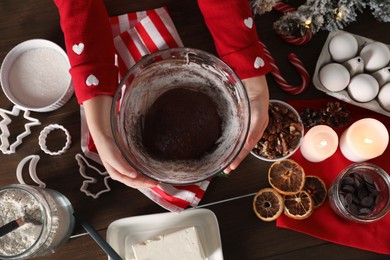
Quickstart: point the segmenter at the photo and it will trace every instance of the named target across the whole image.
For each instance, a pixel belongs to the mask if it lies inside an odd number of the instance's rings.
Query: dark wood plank
[[[107,260],[108,258],[106,254],[95,242],[89,235],[85,234],[85,235],[75,237],[70,239],[65,245],[61,247],[55,252],[51,254],[45,256],[33,258],[38,260],[40,259],[44,260],[57,259],[57,260],[61,259],[84,260],[86,259]],[[101,236],[105,237],[105,231],[99,232]]]
[[[79,212],[96,228],[105,236],[105,230],[112,221],[125,217],[164,212],[165,210],[151,201],[138,191],[127,187],[118,182],[110,181],[111,191],[96,199],[87,196],[80,191],[83,179],[80,175],[78,165],[74,158],[77,153],[81,153],[80,142],[80,125],[79,106],[74,96],[66,105],[56,111],[45,113],[32,112],[31,116],[38,118],[42,125],[31,128],[32,133],[25,138],[15,154],[7,155],[0,153],[0,186],[17,183],[15,173],[18,163],[25,157],[32,154],[37,154],[41,157],[37,170],[42,180],[46,182],[48,187],[59,191],[69,198],[75,210]],[[259,221],[252,211],[251,201],[255,192],[268,185],[267,174],[269,163],[261,161],[250,155],[228,178],[220,177],[214,178],[200,204],[214,211],[219,221],[225,259],[249,259],[312,258],[317,257],[330,258],[337,254],[340,259],[358,258],[363,259],[382,259],[384,256],[327,242],[290,230],[275,227],[275,223],[267,223]],[[52,0],[15,0],[0,2],[0,62],[10,50],[19,43],[28,39],[41,38],[50,40],[64,47],[63,37],[59,24],[59,19],[56,7]],[[216,54],[212,39],[195,0],[148,0],[138,1],[118,0],[105,0],[108,12],[112,16],[130,12],[167,6],[173,20],[185,46],[201,49]],[[273,30],[272,25],[282,14],[276,11],[255,17],[258,32],[262,40],[268,47],[287,81],[292,84],[299,84],[299,77],[286,58],[291,51],[298,54],[312,76],[320,52],[328,34],[325,30],[317,33],[309,43],[301,46],[293,46],[283,41]],[[64,154],[59,156],[46,155],[40,149],[38,143],[39,132],[46,126],[53,123],[62,124],[70,133],[72,140],[71,148]],[[80,236],[72,239],[54,254],[39,259],[108,259],[104,253],[89,236]],[[346,31],[390,44],[389,24],[376,21],[369,11],[365,10],[364,14],[359,14],[357,20],[346,27]],[[311,85],[307,91],[297,96],[290,95],[281,90],[274,81],[272,75],[267,75],[271,98],[284,100],[328,97]],[[0,108],[11,110],[13,105],[0,91]],[[23,130],[24,118],[13,119],[13,130]],[[63,135],[53,135],[53,142],[63,142]],[[84,232],[78,224],[75,229],[75,234]],[[303,1],[290,1],[293,5],[297,6]],[[241,196],[241,199],[229,200]]]

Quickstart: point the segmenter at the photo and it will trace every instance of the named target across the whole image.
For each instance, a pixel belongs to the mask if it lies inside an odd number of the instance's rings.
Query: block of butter
[[[153,239],[147,240],[132,246],[132,247],[136,260],[184,260],[182,259],[191,260],[205,260],[204,252],[201,245],[197,230],[194,226],[192,226],[167,234],[161,235]]]

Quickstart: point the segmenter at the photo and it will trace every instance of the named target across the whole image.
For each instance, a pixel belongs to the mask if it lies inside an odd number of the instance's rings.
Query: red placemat
[[[390,214],[377,222],[366,224],[361,224],[346,220],[336,215],[330,207],[328,199],[324,204],[315,210],[309,218],[302,220],[296,220],[283,215],[277,219],[277,226],[291,229],[328,241],[352,247],[358,248],[383,254],[390,254]],[[300,164],[304,168],[306,175],[315,175],[323,179],[328,189],[340,171],[349,165],[353,163],[344,157],[339,148],[335,154],[324,161],[317,163],[307,161],[298,150],[291,158]],[[324,107],[328,101],[337,101],[346,105],[350,112],[351,116],[351,120],[347,126],[334,129],[340,137],[344,130],[349,127],[352,123],[360,119],[369,117],[374,118],[382,122],[390,133],[390,117],[334,99],[323,99],[319,100],[292,100],[288,102],[301,113],[307,107],[318,109]],[[390,173],[390,146],[388,146],[384,154],[369,161]]]

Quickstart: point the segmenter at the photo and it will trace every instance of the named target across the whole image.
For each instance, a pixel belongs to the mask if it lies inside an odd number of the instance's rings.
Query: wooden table
[[[87,196],[80,191],[82,180],[75,157],[76,153],[81,153],[80,144],[80,126],[79,107],[76,100],[73,96],[68,103],[56,111],[44,113],[31,112],[31,116],[38,118],[42,124],[31,129],[32,133],[25,138],[14,154],[0,154],[0,187],[18,182],[15,173],[18,163],[25,157],[32,154],[40,155],[37,171],[48,187],[59,191],[69,198],[75,210],[82,214],[100,233],[104,238],[109,224],[118,219],[133,216],[164,212],[165,210],[151,201],[138,191],[127,187],[118,182],[110,181],[111,191],[96,199]],[[263,162],[250,155],[229,178],[214,178],[199,206],[212,210],[218,218],[221,235],[224,259],[273,259],[318,258],[327,259],[336,256],[340,259],[387,259],[389,257],[328,242],[287,229],[277,228],[274,223],[266,223],[259,220],[252,211],[252,202],[255,192],[268,185],[267,174],[269,163]],[[8,51],[17,44],[28,39],[39,38],[48,39],[64,47],[63,35],[60,28],[57,10],[53,2],[49,0],[15,0],[0,2],[0,60],[3,60]],[[185,46],[201,49],[215,53],[212,39],[205,25],[196,1],[151,0],[133,1],[118,0],[112,1],[106,0],[106,5],[110,16],[136,11],[160,7],[166,4]],[[289,63],[286,56],[291,52],[296,53],[304,63],[312,76],[316,62],[328,34],[325,30],[317,33],[309,43],[303,46],[293,46],[280,39],[272,28],[272,24],[282,15],[278,12],[274,11],[255,18],[256,25],[262,40],[268,47],[287,80],[293,84],[299,84],[299,76]],[[85,232],[77,225],[70,241],[53,254],[39,259],[107,259],[106,255]],[[72,145],[64,155],[50,156],[43,153],[38,144],[38,136],[43,127],[53,123],[61,124],[69,131],[72,138]],[[359,14],[357,20],[346,27],[346,31],[390,44],[389,24],[377,22],[367,9],[363,14]],[[313,85],[305,92],[295,97],[283,92],[269,75],[268,80],[271,98],[284,100],[327,97],[324,93],[317,90]],[[13,122],[11,134],[15,134],[23,130],[24,123],[23,118],[16,118]],[[0,96],[0,108],[11,110],[13,105],[1,91]],[[63,142],[63,137],[54,137],[54,141]],[[304,1],[292,1],[299,5]]]

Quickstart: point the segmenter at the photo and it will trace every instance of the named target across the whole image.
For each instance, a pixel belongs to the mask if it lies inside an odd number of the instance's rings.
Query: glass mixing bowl
[[[250,110],[248,97],[243,84],[231,68],[218,58],[206,52],[200,50],[187,48],[173,48],[153,53],[144,57],[129,70],[123,78],[115,94],[111,112],[111,121],[114,139],[123,156],[133,168],[142,174],[157,181],[178,185],[194,183],[210,178],[223,170],[234,160],[241,150],[247,137],[250,121]],[[203,154],[200,158],[184,160],[165,160],[156,158],[149,153],[143,144],[142,137],[145,115],[156,99],[169,90],[183,87],[193,91],[198,91],[207,95],[216,105],[218,114],[221,119],[221,135],[213,149]]]

